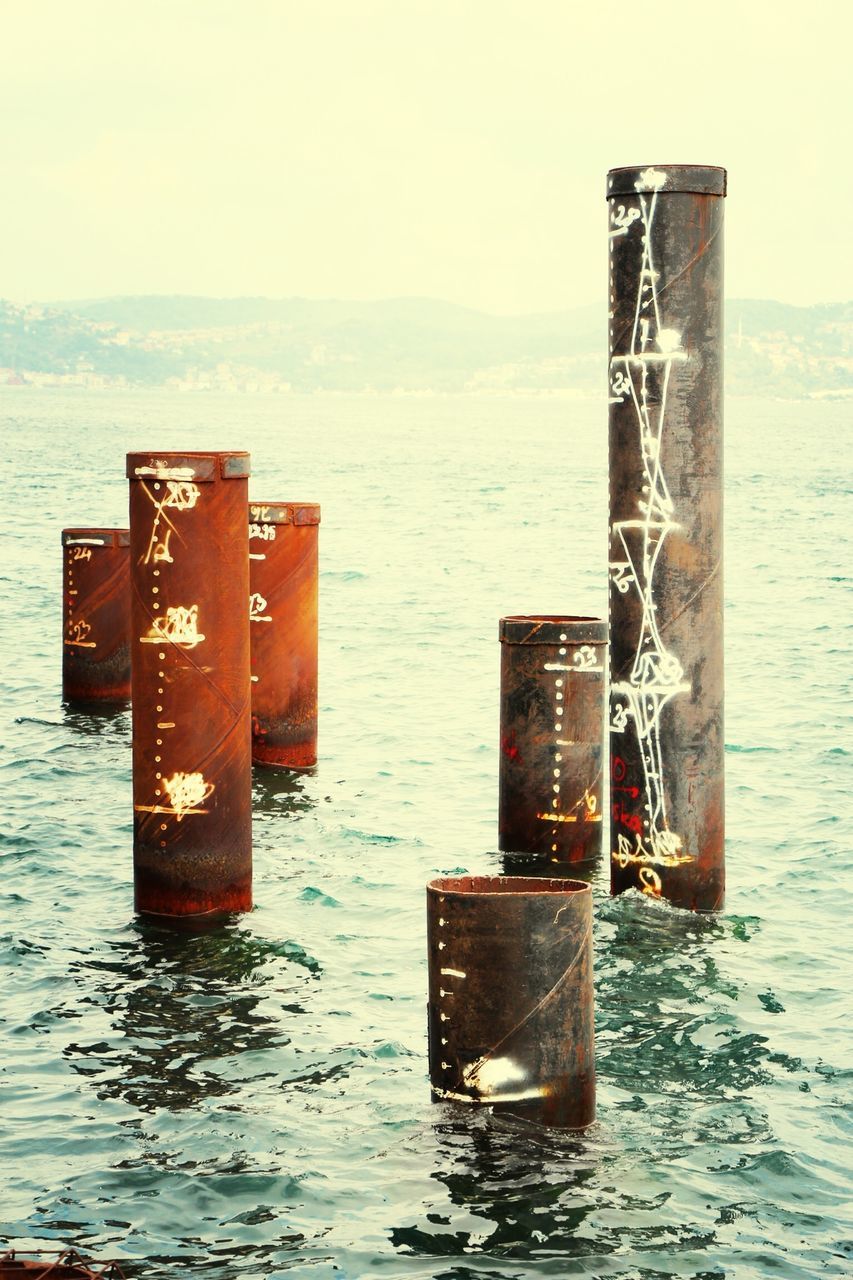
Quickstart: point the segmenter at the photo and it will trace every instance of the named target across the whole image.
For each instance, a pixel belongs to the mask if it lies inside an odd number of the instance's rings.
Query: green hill
[[[606,316],[599,306],[536,315],[496,316],[432,299],[406,298],[369,302],[330,300],[145,296],[108,298],[22,307],[0,302],[0,381],[83,382],[92,385],[170,385],[187,389],[311,391],[420,390],[494,392],[527,389],[604,393]],[[853,387],[853,303],[804,308],[771,301],[733,300],[726,307],[726,374],[729,393],[796,396],[843,392]]]

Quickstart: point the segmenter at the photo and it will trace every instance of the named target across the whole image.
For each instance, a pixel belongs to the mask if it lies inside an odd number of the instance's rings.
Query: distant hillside
[[[853,394],[853,302],[800,308],[771,301],[734,300],[726,305],[726,385],[729,392],[736,394],[765,394],[786,397],[840,393]]]
[[[493,392],[526,389],[603,393],[606,319],[600,306],[529,316],[493,316],[438,300],[408,298],[369,302],[255,298],[217,299],[180,297],[121,297],[22,307],[0,302],[0,382],[102,386],[165,385],[185,390],[350,391],[428,390]],[[727,304],[726,385],[730,393],[793,396],[846,393],[853,387],[853,304],[801,308],[770,301],[745,300]]]

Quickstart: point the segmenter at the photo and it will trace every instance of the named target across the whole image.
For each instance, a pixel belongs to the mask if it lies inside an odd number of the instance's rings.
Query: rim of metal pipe
[[[499,637],[502,642],[513,644],[568,645],[607,643],[608,636],[608,624],[606,620],[590,616],[532,614],[528,615],[509,615],[501,618],[499,624]]]
[[[97,527],[64,528],[61,533],[61,541],[63,545],[129,546],[129,529]]]
[[[642,194],[693,193],[724,197],[727,193],[727,170],[718,166],[682,164],[658,164],[621,167],[608,171],[606,195],[607,199]]]
[[[299,526],[316,525],[321,522],[321,507],[319,503],[280,502],[264,502],[252,500],[249,504],[250,522],[257,524],[291,524]]]
[[[218,479],[243,479],[250,475],[250,453],[241,450],[215,451],[146,451],[129,451],[126,456],[126,477],[132,480],[167,480],[199,483],[212,482]]]
[[[439,877],[427,883],[427,890],[443,895],[474,896],[526,895],[539,896],[550,894],[591,893],[591,886],[583,881],[566,879],[519,876],[467,875],[461,876]]]

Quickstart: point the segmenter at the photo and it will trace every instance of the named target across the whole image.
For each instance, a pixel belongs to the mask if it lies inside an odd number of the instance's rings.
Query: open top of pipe
[[[466,875],[455,877],[440,877],[428,883],[427,889],[439,894],[474,895],[531,895],[591,893],[590,886],[584,882],[566,879],[513,876]]]
[[[609,170],[607,181],[607,198],[633,196],[639,193],[691,193],[721,196],[726,196],[727,174],[723,167],[682,164],[660,164],[620,167]]]
[[[514,644],[536,644],[559,645],[597,644],[606,643],[608,633],[607,622],[596,617],[568,615],[510,615],[501,619],[499,625],[499,637],[502,642]]]

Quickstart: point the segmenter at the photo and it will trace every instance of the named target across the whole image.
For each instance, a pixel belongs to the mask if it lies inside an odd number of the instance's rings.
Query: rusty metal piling
[[[129,530],[106,528],[74,528],[62,530],[63,562],[63,648],[62,681],[64,701],[88,703],[126,702],[131,695]]]
[[[436,879],[427,886],[429,994],[428,1018],[430,1075],[433,1100],[490,1105],[502,1112],[550,1126],[582,1130],[594,1121],[595,1107],[591,891],[589,885],[572,880],[490,876],[464,876]]]
[[[252,759],[257,764],[296,770],[311,768],[317,760],[318,680],[318,537],[321,512],[318,504],[276,503],[251,503],[249,508],[251,657],[252,663]]]
[[[501,660],[499,793],[499,847],[502,851],[546,857],[552,863],[575,864],[589,861],[600,855],[602,835],[605,686],[607,627],[603,621],[586,616],[509,616],[500,620]]]
[[[132,629],[134,845],[135,900],[138,912],[181,918],[251,909],[251,745],[248,601],[249,587],[246,511],[249,456],[241,452],[129,454]]]
[[[721,908],[724,891],[724,796],[722,558],[722,362],[723,200],[726,190],[726,170],[714,167],[663,165],[614,169],[608,176],[610,263],[609,393],[610,479],[610,699],[611,889],[616,894],[632,887],[695,911]]]

